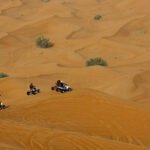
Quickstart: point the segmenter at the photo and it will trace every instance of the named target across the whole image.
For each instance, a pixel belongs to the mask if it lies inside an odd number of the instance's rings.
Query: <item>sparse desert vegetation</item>
[[[99,57],[95,58],[91,58],[86,61],[86,66],[94,66],[94,65],[107,66],[108,65],[106,61],[103,59]]]
[[[102,16],[98,14],[94,16],[95,21],[96,20],[98,20],[102,19]]]
[[[1,72],[0,73],[0,78],[3,78],[8,77],[8,74]]]
[[[49,48],[53,46],[53,43],[47,38],[42,35],[38,37],[37,37],[36,41],[36,45],[41,48]]]

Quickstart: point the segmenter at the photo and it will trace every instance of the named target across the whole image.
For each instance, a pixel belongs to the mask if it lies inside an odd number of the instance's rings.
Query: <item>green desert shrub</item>
[[[5,73],[1,72],[0,72],[0,78],[4,78],[9,76]]]
[[[36,40],[36,45],[41,48],[48,48],[53,46],[53,44],[52,41],[51,43],[49,39],[44,37],[45,36],[39,36]]]
[[[106,61],[103,59],[99,57],[95,58],[90,58],[90,59],[86,61],[86,66],[94,66],[94,65],[107,66],[108,65]]]
[[[96,20],[99,20],[103,17],[101,15],[97,15],[93,18]]]

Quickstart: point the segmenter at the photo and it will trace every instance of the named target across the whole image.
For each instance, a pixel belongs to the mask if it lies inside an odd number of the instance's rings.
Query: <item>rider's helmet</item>
[[[62,82],[60,80],[57,80],[57,85],[58,85]]]

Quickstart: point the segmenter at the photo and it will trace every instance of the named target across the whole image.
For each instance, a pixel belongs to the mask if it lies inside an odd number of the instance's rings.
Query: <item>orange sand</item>
[[[150,0],[144,0],[140,1],[134,0],[58,0],[50,0],[48,3],[41,0],[0,0],[0,71],[9,74],[9,78],[0,79],[0,93],[2,96],[2,101],[10,107],[0,112],[0,150],[150,150],[150,56]],[[74,90],[69,93],[62,94],[51,91],[50,88],[58,78],[70,84]],[[35,40],[39,35],[43,35],[49,38],[54,44],[53,48],[44,49],[38,48],[35,44]],[[108,61],[109,67],[104,67],[97,66],[93,67],[85,67],[86,60],[93,57],[101,57]],[[41,93],[34,96],[27,96],[26,91],[31,81],[41,89]],[[102,15],[102,19],[98,21],[93,19],[96,14]]]

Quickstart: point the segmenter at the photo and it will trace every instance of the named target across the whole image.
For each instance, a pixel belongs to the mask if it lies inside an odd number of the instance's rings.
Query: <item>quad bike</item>
[[[38,88],[32,88],[34,89],[30,89],[27,91],[27,95],[32,95],[30,94],[36,95],[34,94],[40,93],[40,89]]]
[[[63,86],[59,86],[55,85],[56,86],[51,87],[51,90],[54,90],[58,92],[64,93],[65,92],[72,91],[72,87],[71,89],[70,86],[64,83],[63,82]]]
[[[0,110],[2,111],[4,109],[8,108],[9,106],[4,105],[0,105]]]
[[[0,102],[0,110],[2,110],[8,108],[9,106],[4,105],[4,104],[1,100]],[[0,100],[1,98],[3,101],[3,97],[0,93],[0,98],[1,96]]]
[[[5,109],[7,107],[5,105],[1,105],[0,108],[0,110]]]

